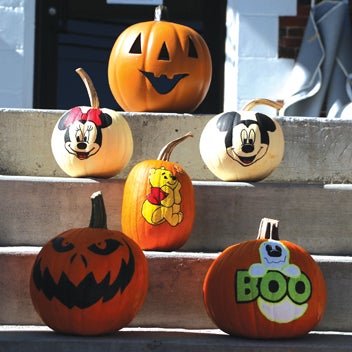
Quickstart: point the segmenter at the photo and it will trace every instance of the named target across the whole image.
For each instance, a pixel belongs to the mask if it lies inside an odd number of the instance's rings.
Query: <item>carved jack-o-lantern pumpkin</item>
[[[194,30],[186,26],[162,20],[165,9],[164,5],[156,8],[154,21],[143,22],[132,25],[120,34],[112,49],[108,66],[108,75],[110,88],[116,100],[125,111],[153,111],[190,112],[196,109],[206,96],[211,80],[212,69],[210,52],[203,38]]]
[[[276,120],[262,113],[247,110],[247,107],[251,107],[253,103],[249,103],[243,110],[238,112],[234,111],[221,113],[215,116],[207,123],[202,132],[200,140],[200,151],[203,161],[214,175],[225,181],[258,181],[268,176],[280,163],[283,157],[284,151],[284,138],[281,126]],[[259,99],[254,102],[258,102],[275,107],[282,106],[266,99]]]
[[[107,229],[105,212],[101,192],[92,195],[92,213],[90,226],[86,228],[71,229],[60,234],[44,245],[37,257],[33,267],[30,279],[30,291],[33,304],[36,310],[44,322],[50,327],[58,332],[83,335],[95,335],[108,333],[126,326],[134,317],[141,307],[146,296],[148,285],[148,270],[146,258],[138,245],[121,232]]]
[[[91,100],[91,106],[77,106],[67,111],[60,117],[53,130],[51,142],[52,152],[57,163],[64,172],[70,176],[75,177],[112,177],[122,170],[127,164],[132,156],[133,148],[133,141],[131,129],[123,116],[116,111],[109,109],[99,107],[99,100],[91,79],[83,69],[80,68],[75,71],[81,76],[85,84]]]

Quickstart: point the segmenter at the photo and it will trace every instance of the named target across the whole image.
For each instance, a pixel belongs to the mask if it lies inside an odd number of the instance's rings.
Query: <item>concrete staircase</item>
[[[259,183],[227,183],[217,181],[204,165],[199,155],[198,144],[202,129],[211,116],[207,115],[124,114],[133,131],[135,144],[134,156],[126,170],[119,177],[106,180],[98,179],[75,179],[67,177],[59,170],[51,154],[50,139],[53,127],[60,115],[61,111],[15,110],[2,109],[0,113],[0,138],[2,142],[0,153],[0,215],[0,302],[0,351],[145,351],[319,351],[352,351],[352,307],[351,302],[352,276],[352,151],[351,133],[352,121],[318,119],[280,118],[285,136],[286,146],[284,160],[271,176]],[[140,160],[155,158],[163,145],[170,140],[191,130],[195,137],[184,142],[175,149],[172,160],[182,164],[194,181],[196,200],[196,220],[189,241],[178,252],[146,252],[150,273],[150,288],[143,308],[128,327],[112,335],[99,337],[80,337],[59,335],[44,326],[32,307],[28,288],[29,274],[36,255],[42,245],[55,235],[69,228],[87,226],[90,213],[90,195],[97,190],[103,191],[110,229],[120,229],[120,214],[124,180],[131,167]],[[211,263],[223,249],[232,244],[255,238],[262,217],[280,219],[280,237],[297,243],[312,253],[322,269],[328,289],[327,308],[323,319],[313,332],[301,338],[285,340],[253,340],[230,337],[216,328],[205,312],[202,296],[203,279]]]

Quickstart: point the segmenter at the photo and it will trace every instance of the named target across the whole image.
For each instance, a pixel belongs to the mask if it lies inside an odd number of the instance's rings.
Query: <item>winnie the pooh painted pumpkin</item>
[[[192,229],[195,217],[195,202],[193,185],[189,176],[180,164],[172,162],[169,159],[173,149],[176,145],[192,135],[189,133],[167,144],[161,151],[157,159],[141,161],[132,168],[126,180],[123,197],[121,223],[123,232],[139,244],[143,250],[163,250],[167,251],[179,249],[187,241]]]

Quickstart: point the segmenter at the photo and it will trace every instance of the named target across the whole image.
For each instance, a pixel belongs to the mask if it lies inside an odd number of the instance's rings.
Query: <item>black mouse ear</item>
[[[263,130],[272,132],[276,130],[276,127],[274,122],[271,118],[266,115],[262,113],[256,113],[256,118],[259,126],[261,130]]]
[[[59,121],[58,125],[58,129],[60,130],[64,130],[68,127],[67,120],[70,116],[71,114],[71,110],[69,110],[63,114]]]
[[[61,130],[64,130],[76,121],[79,121],[83,115],[81,110],[80,107],[75,107],[65,112],[60,119],[58,124],[58,128]]]
[[[101,123],[102,123],[101,127],[104,128],[110,126],[112,123],[112,119],[110,115],[106,113],[101,113],[100,115]]]
[[[234,125],[236,125],[240,122],[241,118],[240,114],[236,112],[232,111],[234,112],[227,112],[222,114],[219,118],[216,124],[217,128],[221,131],[227,131],[231,129],[232,130]]]

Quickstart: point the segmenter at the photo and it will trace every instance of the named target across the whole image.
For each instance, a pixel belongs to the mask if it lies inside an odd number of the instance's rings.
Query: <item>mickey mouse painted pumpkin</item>
[[[192,135],[189,133],[169,143],[162,150],[156,160],[146,160],[139,163],[132,168],[126,180],[123,197],[121,223],[123,232],[137,242],[143,250],[175,250],[179,248],[187,241],[193,226],[195,215],[195,204],[193,184],[189,176],[182,166],[169,160],[172,152],[176,145]]]
[[[64,113],[58,121],[54,128],[52,135],[51,144],[52,152],[57,163],[64,172],[70,176],[75,177],[101,177],[106,178],[114,176],[122,170],[128,164],[133,152],[133,140],[131,130],[127,122],[122,115],[113,110],[104,108],[99,108],[99,100],[93,84],[89,76],[83,69],[79,68],[76,71],[85,83],[91,102],[91,106],[78,106],[71,109]]]
[[[192,112],[198,107],[205,97],[209,88],[212,72],[212,66],[210,52],[204,39],[195,31],[189,27],[163,20],[166,12],[166,6],[158,6],[155,11],[155,20],[132,25],[120,34],[112,49],[108,65],[108,75],[110,88],[118,104],[126,111],[157,111],[180,112]]]
[[[35,261],[30,278],[30,294],[35,309],[46,324],[55,331],[68,334],[89,335],[98,335],[112,332],[120,329],[128,324],[134,317],[140,309],[146,297],[148,286],[148,270],[146,258],[137,244],[121,232],[107,229],[105,211],[102,194],[98,192],[92,195],[92,213],[89,227],[83,228],[70,229],[55,237],[43,246]]]
[[[274,338],[289,338],[301,336],[312,330],[322,318],[326,305],[326,288],[324,278],[318,265],[305,249],[291,242],[278,240],[278,221],[264,218],[261,223],[257,239],[236,244],[225,249],[211,265],[206,275],[203,286],[203,296],[206,309],[210,317],[219,328],[230,335],[267,339]]]
[[[284,136],[280,125],[277,120],[262,113],[247,110],[258,104],[268,105],[277,108],[282,105],[266,99],[258,99],[253,102],[251,102],[239,112],[234,111],[221,113],[215,116],[207,123],[202,132],[199,146],[202,159],[211,172],[219,178],[225,181],[258,181],[263,179],[273,172],[280,163],[284,154]]]

